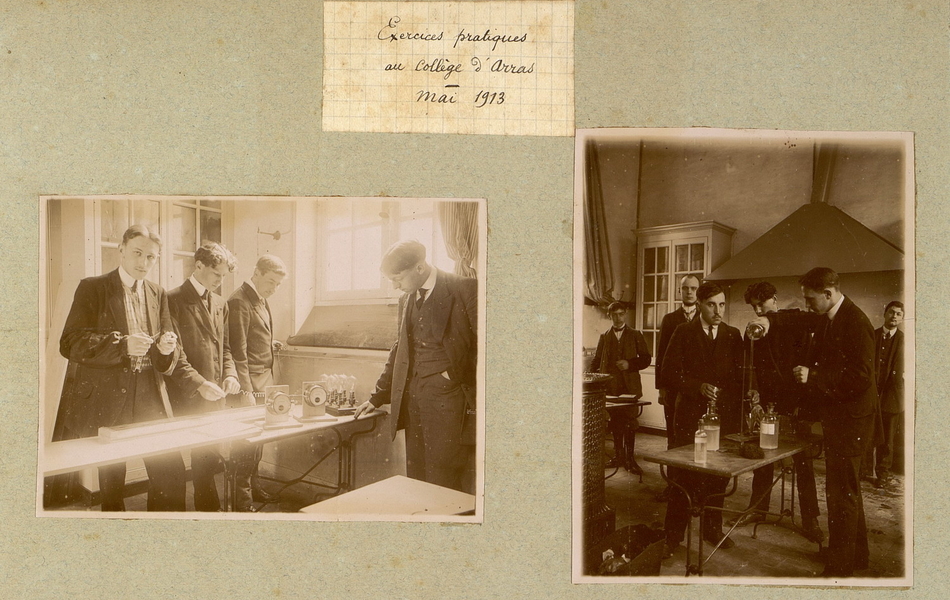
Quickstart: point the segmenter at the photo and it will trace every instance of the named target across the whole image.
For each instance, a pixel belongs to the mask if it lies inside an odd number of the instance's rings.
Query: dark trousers
[[[234,510],[238,512],[248,512],[252,509],[253,495],[252,479],[256,479],[259,463],[262,457],[263,449],[261,445],[253,445],[242,442],[235,442],[232,446],[230,458],[233,466],[235,483],[234,498]]]
[[[722,508],[724,499],[721,495],[725,492],[728,482],[728,478],[711,476],[677,468],[668,468],[668,477],[673,481],[689,491],[695,503],[706,503],[706,506]],[[671,485],[665,521],[666,539],[669,544],[676,545],[683,541],[690,517],[688,497],[675,485]],[[703,518],[706,533],[712,532],[719,537],[722,533],[722,512],[718,510],[704,511]],[[707,497],[713,494],[721,494],[718,498],[706,502]]]
[[[666,431],[668,443],[668,449],[673,449],[675,406],[675,394],[672,392],[667,392],[666,403],[664,406],[664,411],[666,426]]]
[[[406,435],[407,476],[416,479],[468,493],[475,493],[475,446],[462,443],[462,425],[465,408],[465,398],[461,386],[437,373],[423,377],[413,373],[409,386]]]
[[[216,474],[223,471],[223,459],[216,445],[207,447],[195,448],[191,450],[191,466],[194,495],[194,507],[196,511],[215,512],[221,509],[220,501],[216,487],[215,478]]]
[[[148,476],[147,511],[185,511],[185,466],[179,451],[143,459]],[[144,371],[129,378],[127,399],[115,421],[116,425],[141,422],[156,418],[157,411],[162,402],[159,381],[161,375],[147,367]],[[121,463],[99,467],[99,483],[102,500],[101,511],[125,511],[124,492],[126,473],[126,463]]]
[[[636,422],[639,408],[634,406],[612,408],[608,412],[609,418],[608,427],[613,439],[616,458],[625,466],[634,458],[632,454],[634,445],[632,438],[635,434],[632,423]]]
[[[877,477],[885,477],[890,474],[893,465],[893,461],[896,451],[895,442],[897,439],[897,433],[902,423],[903,413],[895,413],[881,412],[884,435],[884,440],[882,444],[877,447],[876,470]],[[900,472],[904,472],[901,467]]]
[[[180,452],[175,452],[144,459],[148,480],[147,511],[185,511],[185,468]],[[124,492],[126,473],[126,463],[115,464],[99,467],[99,483],[102,500],[101,511],[125,511]]]
[[[813,459],[806,456],[804,452],[794,455],[793,459],[800,506],[800,514],[803,519],[817,518],[820,513],[818,504]],[[757,510],[768,513],[770,505],[771,488],[774,476],[774,463],[755,470],[753,474],[752,493],[750,500],[750,508],[754,505]]]
[[[866,526],[859,475],[862,456],[842,456],[831,448],[826,451],[826,492],[828,509],[829,539],[825,576],[852,577],[854,570],[866,569],[869,559],[869,552]]]

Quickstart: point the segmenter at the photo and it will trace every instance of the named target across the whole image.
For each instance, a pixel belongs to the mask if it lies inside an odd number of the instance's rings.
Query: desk
[[[444,522],[444,516],[472,514],[475,509],[475,496],[469,494],[399,475],[389,478],[314,504],[301,509],[303,513],[336,519],[355,517],[361,520],[401,520],[407,517],[437,517]]]
[[[286,438],[324,430],[332,431],[338,438],[338,445],[332,449],[339,451],[339,479],[336,491],[346,491],[352,488],[355,471],[352,443],[354,437],[372,432],[376,428],[377,417],[387,413],[378,410],[362,415],[357,421],[371,421],[372,428],[351,433],[345,440],[339,430],[342,425],[353,422],[353,417],[330,417],[328,421],[302,423],[298,426],[263,430],[265,406],[258,406],[225,410],[174,419],[177,429],[108,442],[93,437],[48,443],[43,448],[39,463],[43,476],[50,476],[172,452],[220,443],[223,447],[223,454],[227,459],[231,443],[240,440],[253,444],[265,444]],[[233,496],[233,469],[229,468],[225,493],[225,505],[230,507]],[[290,416],[302,416],[302,407],[294,405]]]
[[[622,408],[637,407],[637,415],[632,419],[624,433],[623,446],[627,448],[628,464],[624,465],[630,472],[638,474],[640,483],[642,483],[643,471],[635,457],[635,448],[636,432],[639,427],[639,418],[642,414],[644,407],[653,404],[648,401],[638,400],[639,396],[627,395],[620,396],[606,396],[605,408],[609,414]],[[605,480],[613,476],[619,470],[619,466],[611,474],[605,477]]]
[[[699,541],[697,551],[697,562],[694,566],[691,562],[692,517],[687,523],[686,560],[686,575],[694,574],[703,575],[704,526],[702,517],[709,499],[720,495],[712,495],[702,500],[693,498],[689,491],[667,477],[664,467],[672,467],[724,478],[732,479],[732,487],[720,496],[725,498],[736,492],[739,475],[779,461],[803,451],[810,446],[810,442],[789,438],[781,438],[777,449],[763,451],[765,457],[757,459],[744,458],[738,454],[738,445],[725,439],[719,452],[708,452],[707,461],[703,466],[694,462],[694,445],[682,446],[670,450],[638,453],[640,457],[647,461],[659,464],[661,473],[664,479],[684,492],[689,502],[691,516],[700,516]],[[718,549],[718,544],[710,554],[707,560],[713,556]],[[782,475],[773,482],[773,487],[779,479],[784,480],[784,470]],[[741,513],[748,511],[729,511]]]

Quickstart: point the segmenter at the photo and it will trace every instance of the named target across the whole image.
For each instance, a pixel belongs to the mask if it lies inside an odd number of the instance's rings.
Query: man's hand
[[[278,353],[282,351],[284,347],[284,343],[276,340],[274,340],[273,343],[273,351],[274,353]]]
[[[623,371],[625,371],[629,369],[629,362],[626,360],[622,359],[620,360],[619,360],[615,363],[618,368]]]
[[[354,414],[353,419],[355,420],[365,413],[367,414],[371,413],[375,410],[375,406],[368,400],[358,406]]]
[[[236,394],[240,392],[240,383],[236,378],[232,377],[228,377],[224,380],[222,388],[225,394],[229,395]]]
[[[219,400],[225,396],[225,393],[218,385],[211,381],[205,381],[198,389],[199,394],[206,400],[214,402]]]
[[[667,394],[666,390],[662,389],[661,389],[659,390],[658,391],[658,402],[661,406],[665,406],[667,401]]]
[[[797,382],[804,384],[807,383],[808,378],[809,374],[809,368],[804,366],[797,366],[793,368],[793,374]]]
[[[706,383],[702,383],[700,387],[700,391],[702,395],[711,400],[717,400],[718,396],[719,388],[711,384]]]
[[[174,332],[166,331],[160,337],[156,347],[160,354],[167,356],[173,352],[177,344],[177,336]]]
[[[127,336],[126,343],[129,356],[137,357],[141,357],[146,355],[153,342],[151,337],[143,333],[137,333]]]

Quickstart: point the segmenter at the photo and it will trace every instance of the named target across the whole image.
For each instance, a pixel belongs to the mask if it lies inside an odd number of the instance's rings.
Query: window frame
[[[348,200],[352,216],[357,202],[380,202],[381,213],[385,212],[387,216],[378,222],[382,224],[381,235],[381,256],[393,244],[402,239],[399,232],[402,223],[416,219],[428,219],[431,224],[431,237],[421,241],[428,250],[427,261],[437,267],[436,260],[432,255],[439,253],[436,247],[439,243],[444,247],[436,199],[388,199],[376,197],[358,197],[342,199],[335,198],[328,202],[322,202],[318,205],[317,242],[315,272],[316,270],[314,306],[331,306],[343,303],[358,304],[396,304],[402,293],[394,288],[383,274],[379,272],[379,286],[369,289],[327,290],[328,255],[330,251],[327,245],[331,232],[354,231],[370,226],[366,223],[352,223],[348,226],[330,230],[328,212],[341,200]],[[413,203],[428,203],[428,209],[420,211],[406,210]]]

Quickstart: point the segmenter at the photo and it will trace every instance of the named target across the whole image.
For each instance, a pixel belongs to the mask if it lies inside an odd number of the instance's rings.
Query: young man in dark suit
[[[614,302],[609,305],[607,310],[613,326],[600,336],[595,354],[590,365],[590,372],[610,374],[613,378],[607,382],[607,395],[612,396],[631,395],[638,398],[643,396],[639,371],[649,366],[652,359],[642,333],[627,326],[624,319],[626,312],[625,306],[619,302]],[[638,410],[636,406],[613,408],[610,413],[609,427],[614,441],[615,457],[607,464],[607,469],[621,466],[631,471],[633,456],[626,456],[627,438],[633,433],[628,431],[631,421],[636,419]]]
[[[793,368],[805,361],[811,342],[811,334],[806,327],[791,325],[783,327],[772,327],[769,335],[759,340],[746,339],[746,345],[753,357],[754,384],[763,405],[773,404],[777,413],[789,418],[788,422],[794,431],[810,432],[812,423],[818,420],[817,406],[793,377]],[[793,459],[800,502],[803,534],[810,540],[820,544],[825,538],[818,522],[819,508],[812,455],[806,451],[796,454]],[[769,510],[774,471],[774,463],[754,471],[749,509],[755,507],[759,512],[750,513],[736,520],[742,526],[764,521]],[[799,313],[798,308],[780,312],[777,301],[777,288],[766,280],[749,285],[743,297],[758,317],[773,313]],[[761,407],[755,403],[753,410],[763,415]]]
[[[133,225],[124,234],[119,248],[120,262],[118,269],[100,276],[83,279],[79,284],[60,340],[60,351],[69,362],[52,441],[97,436],[99,427],[109,427],[172,417],[162,375],[171,373],[179,360],[180,352],[164,289],[145,279],[159,258],[162,241],[158,234],[141,225]],[[185,511],[185,471],[180,452],[144,458],[149,479],[147,506],[148,511]],[[103,511],[124,511],[125,462],[98,468]]]
[[[407,475],[412,478],[469,493],[475,492],[475,440],[477,341],[477,280],[457,276],[434,268],[426,260],[426,248],[418,242],[406,241],[392,245],[383,257],[381,271],[403,295],[399,300],[398,336],[372,396],[357,409],[354,419],[365,411],[388,403],[392,404],[391,429],[394,438],[398,429],[406,429]]]
[[[903,320],[904,306],[900,301],[891,301],[885,308],[883,326],[875,331],[876,365],[876,380],[879,397],[879,404],[884,436],[883,442],[876,447],[875,486],[883,489],[892,479],[891,471],[895,454],[895,443],[898,431],[902,425],[904,406],[904,334],[898,327]]]
[[[658,391],[659,401],[664,407],[664,412],[667,428],[668,449],[673,447],[673,430],[675,402],[675,393],[671,393],[661,377],[663,359],[674,332],[679,325],[690,322],[698,315],[696,294],[700,284],[699,278],[693,275],[686,275],[680,280],[681,306],[672,312],[666,314],[662,319],[657,347],[655,370],[655,386]]]
[[[273,339],[273,325],[270,307],[266,300],[275,293],[288,273],[280,258],[272,255],[262,255],[257,262],[252,277],[233,293],[228,301],[229,315],[228,319],[229,345],[240,385],[240,392],[244,399],[243,403],[251,405],[264,402],[265,387],[276,384],[273,374],[275,351],[283,345]],[[277,499],[265,491],[257,480],[257,469],[262,453],[260,445],[244,448],[239,446],[231,451],[236,468],[235,510],[242,512],[251,511],[251,500],[261,502],[272,502]]]
[[[814,332],[811,356],[806,363],[793,368],[793,376],[818,403],[823,432],[826,461],[826,491],[829,525],[829,544],[823,577],[852,577],[856,570],[867,569],[869,560],[869,548],[859,475],[862,458],[876,434],[877,396],[874,365],[875,355],[874,330],[864,312],[840,291],[838,274],[830,268],[817,267],[805,274],[799,281],[808,313],[771,313],[752,321],[768,329],[772,323],[780,326],[790,321],[804,324]]]
[[[715,400],[720,414],[722,435],[739,431],[738,413],[740,405],[743,347],[740,331],[722,321],[725,308],[725,293],[716,283],[705,282],[697,290],[700,318],[678,326],[673,335],[662,364],[663,383],[676,395],[673,448],[692,444],[699,420],[706,412],[708,401]],[[665,556],[671,556],[682,541],[690,517],[688,500],[683,491],[672,486],[665,520],[666,538]],[[727,479],[670,467],[669,474],[672,480],[693,494],[703,497],[726,492]],[[702,531],[703,539],[724,549],[732,548],[736,544],[722,533],[722,512],[711,510],[703,513]],[[706,506],[722,508],[724,500],[720,497],[709,502]]]
[[[229,348],[228,309],[226,302],[213,292],[219,288],[224,277],[234,269],[235,261],[227,249],[217,243],[205,243],[195,253],[195,271],[180,287],[171,291],[168,296],[170,312],[180,337],[183,353],[168,382],[169,398],[176,415],[199,414],[225,408],[224,396],[240,392],[240,386]],[[195,511],[215,512],[221,509],[214,478],[215,474],[221,469],[222,458],[216,445],[191,449],[191,464]]]

